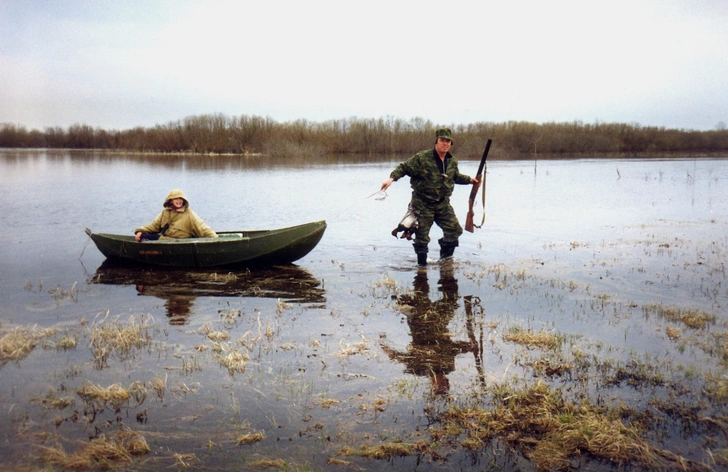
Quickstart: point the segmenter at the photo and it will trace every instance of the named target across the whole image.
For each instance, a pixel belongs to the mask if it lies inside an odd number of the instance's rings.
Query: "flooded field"
[[[0,470],[247,470],[265,468],[284,470],[725,470],[728,466],[728,288],[726,280],[728,241],[728,159],[499,161],[489,163],[485,227],[463,235],[453,260],[438,262],[436,242],[430,244],[430,265],[418,270],[412,245],[389,234],[405,212],[410,193],[406,177],[383,194],[376,192],[398,161],[293,163],[233,158],[144,158],[103,155],[0,152],[0,222],[6,236],[0,254]],[[153,220],[170,188],[182,188],[199,215],[215,230],[266,229],[325,219],[329,226],[318,248],[293,266],[253,270],[166,270],[124,267],[106,262],[83,231],[130,234],[135,227]],[[463,223],[470,186],[459,186],[452,201]],[[461,172],[474,173],[478,162],[461,162]]]

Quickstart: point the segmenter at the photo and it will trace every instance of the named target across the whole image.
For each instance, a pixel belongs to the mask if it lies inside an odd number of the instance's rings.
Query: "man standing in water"
[[[440,128],[435,133],[436,140],[434,149],[423,150],[399,165],[392,172],[389,179],[382,183],[381,190],[386,190],[395,181],[406,175],[410,177],[410,183],[413,190],[411,204],[418,222],[415,232],[415,241],[413,245],[419,265],[426,265],[430,230],[434,222],[443,230],[443,237],[439,241],[441,259],[451,257],[463,231],[449,200],[455,184],[480,184],[479,180],[459,172],[457,159],[450,154],[450,149],[453,143],[452,134],[450,128]]]

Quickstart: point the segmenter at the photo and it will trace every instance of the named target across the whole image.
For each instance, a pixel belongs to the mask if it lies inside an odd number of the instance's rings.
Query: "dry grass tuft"
[[[573,364],[566,362],[553,362],[547,359],[540,359],[542,360],[537,360],[533,363],[534,373],[542,374],[548,377],[562,376],[573,371]]]
[[[704,329],[710,324],[714,324],[717,318],[715,314],[710,314],[703,311],[683,309],[670,307],[666,307],[661,304],[654,303],[643,308],[643,312],[648,316],[654,314],[668,321],[677,323],[678,322],[682,323],[689,328],[696,329]]]
[[[671,453],[653,447],[640,436],[640,432],[636,427],[625,425],[617,416],[586,402],[575,404],[565,402],[558,392],[539,382],[518,392],[507,387],[496,387],[495,392],[496,407],[489,411],[479,406],[472,408],[451,407],[443,416],[441,429],[433,430],[433,438],[437,439],[467,433],[462,447],[473,449],[481,448],[495,438],[501,438],[513,447],[520,449],[539,471],[546,471],[568,469],[572,458],[587,454],[597,459],[610,461],[616,464],[632,464],[651,469],[681,468],[689,461]]]
[[[51,329],[45,329],[34,327],[18,327],[0,337],[0,363],[11,361],[18,361],[24,359],[36,346],[41,339],[54,334],[55,330]]]
[[[128,402],[133,398],[136,402],[136,406],[141,405],[146,398],[147,390],[141,382],[133,382],[129,389],[125,389],[118,383],[105,388],[88,382],[76,392],[84,401],[98,409],[102,409],[108,405],[116,409]]]
[[[214,342],[219,342],[228,340],[231,337],[227,331],[214,331],[211,324],[207,323],[200,328],[200,332],[206,336],[210,340]]]
[[[713,457],[715,461],[716,464],[722,466],[728,466],[728,449],[719,449],[713,452]]]
[[[193,463],[200,461],[195,454],[181,454],[177,453],[172,456],[175,461],[174,465],[172,467],[180,468],[185,469],[193,467]]]
[[[237,325],[238,319],[240,319],[242,315],[242,311],[239,309],[229,309],[225,310],[220,310],[219,314],[223,324],[227,328],[231,328]]]
[[[68,336],[64,336],[56,345],[56,349],[61,350],[67,350],[76,349],[77,345],[77,341],[75,337]]]
[[[286,302],[279,298],[277,301],[276,308],[276,312],[279,316],[280,315],[286,310],[290,309],[294,306],[291,304]]]
[[[131,463],[134,456],[141,456],[151,451],[144,436],[125,427],[113,437],[102,436],[85,445],[78,451],[71,454],[66,453],[62,446],[50,447],[41,446],[42,451],[41,458],[46,462],[61,469],[80,470],[110,470],[115,468],[121,463]]]
[[[508,332],[503,334],[502,336],[505,341],[515,342],[528,348],[529,349],[557,349],[561,344],[563,340],[550,332],[542,331],[534,334],[531,330],[526,330],[520,327],[512,327]]]
[[[666,334],[670,340],[678,340],[680,337],[681,333],[680,329],[671,326],[667,326],[665,329]]]
[[[236,372],[240,373],[244,373],[246,368],[247,362],[249,359],[248,355],[235,350],[224,356],[220,355],[216,356],[222,366],[228,369],[230,375],[232,375]]]
[[[345,447],[340,450],[338,454],[348,456],[354,455],[376,459],[385,459],[390,460],[396,457],[402,457],[426,453],[432,453],[432,448],[430,444],[425,441],[418,441],[415,443],[393,442],[380,444],[373,446],[363,446],[357,450],[349,447]]]
[[[41,398],[34,398],[30,399],[30,402],[39,404],[46,408],[51,409],[64,409],[74,404],[74,399],[67,397],[57,397],[54,391],[50,391],[45,397]]]
[[[109,320],[109,312],[107,311],[103,319],[92,324],[90,328],[90,343],[89,348],[93,354],[95,365],[99,369],[106,365],[110,356],[114,354],[125,360],[133,348],[140,348],[152,342],[152,336],[151,331],[155,325],[150,315],[132,315],[123,324],[119,319]]]
[[[153,381],[150,381],[150,387],[156,392],[159,399],[163,401],[163,398],[166,390],[167,378],[166,373],[165,376],[158,375]]]
[[[340,400],[332,399],[320,399],[320,404],[322,408],[328,409],[332,406],[330,405],[336,404],[341,402]]]
[[[384,273],[381,280],[372,284],[371,289],[371,295],[377,298],[382,298],[387,296],[390,294],[396,294],[400,291],[396,280],[391,277],[386,273]],[[381,290],[381,294],[377,293],[380,288]]]
[[[238,445],[247,445],[256,443],[265,439],[265,434],[261,432],[257,432],[255,433],[248,433],[241,435],[235,440]]]
[[[281,459],[260,459],[262,460],[257,460],[249,463],[248,465],[251,467],[260,468],[278,468],[282,469],[286,467],[286,462]]]
[[[360,342],[351,345],[347,339],[341,339],[339,343],[340,351],[332,354],[335,357],[344,358],[369,351],[368,340],[366,339]]]
[[[703,392],[714,402],[723,405],[728,403],[728,377],[726,376],[717,377],[713,375],[707,375],[706,381]]]

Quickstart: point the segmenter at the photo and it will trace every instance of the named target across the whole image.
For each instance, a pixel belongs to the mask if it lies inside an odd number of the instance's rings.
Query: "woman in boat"
[[[134,230],[136,241],[145,241],[161,239],[181,239],[194,237],[217,238],[218,236],[194,211],[189,208],[189,203],[182,190],[174,189],[169,194],[164,201],[164,210],[148,225],[140,227]]]

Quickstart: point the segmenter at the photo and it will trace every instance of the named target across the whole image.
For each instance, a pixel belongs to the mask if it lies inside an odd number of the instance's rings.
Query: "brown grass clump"
[[[133,382],[129,389],[125,389],[118,383],[105,388],[88,382],[76,392],[84,401],[98,409],[102,409],[107,405],[111,406],[116,410],[133,398],[137,401],[135,406],[141,405],[146,398],[147,390],[141,382]]]
[[[152,342],[151,330],[154,325],[152,317],[144,315],[134,315],[129,318],[126,323],[121,323],[118,318],[112,321],[108,319],[108,311],[102,320],[93,324],[90,329],[90,343],[89,348],[94,356],[95,366],[99,369],[106,365],[110,356],[114,354],[125,360],[133,348],[140,348]]]
[[[713,457],[717,465],[726,466],[728,466],[728,449],[719,449],[713,453]]]
[[[217,356],[221,365],[228,369],[230,375],[232,375],[236,372],[240,373],[244,373],[246,368],[247,362],[249,360],[249,356],[247,354],[243,354],[237,351],[231,351],[227,356],[219,355]]]
[[[566,362],[552,362],[546,359],[538,360],[533,363],[534,371],[536,373],[541,373],[549,377],[560,376],[570,373],[573,369],[573,364]]]
[[[214,331],[211,324],[207,323],[200,328],[200,332],[206,336],[210,341],[216,342],[227,341],[230,337],[229,333],[225,331]]]
[[[34,398],[30,399],[30,402],[39,404],[46,408],[60,409],[64,409],[74,404],[74,400],[68,397],[64,397],[58,398],[52,390],[49,394],[42,398]]]
[[[340,403],[340,400],[332,399],[321,399],[320,402],[321,407],[326,409],[330,408],[332,404]]]
[[[77,345],[77,341],[75,337],[68,336],[64,336],[56,345],[56,349],[61,350],[67,350],[76,349]]]
[[[24,359],[36,346],[41,339],[53,334],[55,330],[49,329],[34,328],[24,327],[17,327],[1,337],[0,340],[0,363],[4,363],[10,361],[18,361]]]
[[[341,339],[339,343],[340,347],[340,351],[333,354],[332,355],[340,358],[344,358],[369,351],[366,339],[353,345],[351,345],[346,339]]]
[[[174,467],[186,469],[192,467],[194,463],[198,462],[199,460],[195,454],[182,454],[176,453],[172,456],[175,461]]]
[[[150,387],[156,392],[159,399],[163,401],[163,398],[165,393],[167,380],[167,376],[165,374],[164,378],[159,374],[154,380],[150,381]]]
[[[467,437],[462,445],[471,449],[482,447],[497,437],[523,452],[539,471],[569,469],[570,459],[585,454],[618,464],[633,464],[649,468],[683,467],[689,461],[671,453],[654,448],[640,436],[638,428],[624,424],[617,416],[586,402],[577,405],[564,401],[558,393],[540,381],[521,391],[514,391],[506,387],[498,389],[495,395],[497,406],[491,411],[478,407],[466,409],[459,407],[450,408],[442,417],[443,427],[433,431],[433,437],[437,440],[449,435],[448,431],[465,432]]]
[[[265,439],[265,434],[261,432],[257,432],[255,433],[247,433],[242,435],[238,437],[236,441],[238,445],[247,445],[256,443]]]
[[[283,468],[286,466],[286,462],[281,459],[263,459],[255,461],[249,463],[249,466],[259,468]]]
[[[82,470],[110,470],[120,463],[131,463],[134,456],[141,456],[151,451],[145,439],[141,434],[124,427],[119,433],[112,437],[102,436],[93,440],[74,453],[70,454],[66,453],[62,446],[52,447],[41,446],[42,451],[41,458],[46,462],[61,469]]]
[[[556,349],[561,343],[560,338],[553,334],[545,331],[534,333],[530,330],[526,330],[520,327],[512,327],[508,332],[503,334],[503,339],[506,341],[510,341],[525,346],[530,349]]]
[[[672,326],[668,326],[664,329],[666,334],[670,340],[678,340],[680,337],[681,333],[679,328],[671,327]]]
[[[385,459],[390,460],[395,457],[402,457],[424,453],[432,453],[432,446],[427,441],[418,441],[415,443],[393,442],[385,443],[373,446],[363,446],[357,450],[349,447],[345,447],[340,450],[338,454],[347,456],[354,455],[376,459]]]
[[[710,324],[716,323],[716,315],[697,310],[690,310],[670,307],[666,307],[660,304],[654,303],[643,308],[644,313],[648,316],[652,314],[656,315],[670,322],[678,322],[682,323],[689,328],[696,329],[704,329]]]
[[[719,377],[712,375],[707,375],[706,381],[703,392],[714,402],[720,404],[724,404],[728,403],[728,377],[725,376]]]

